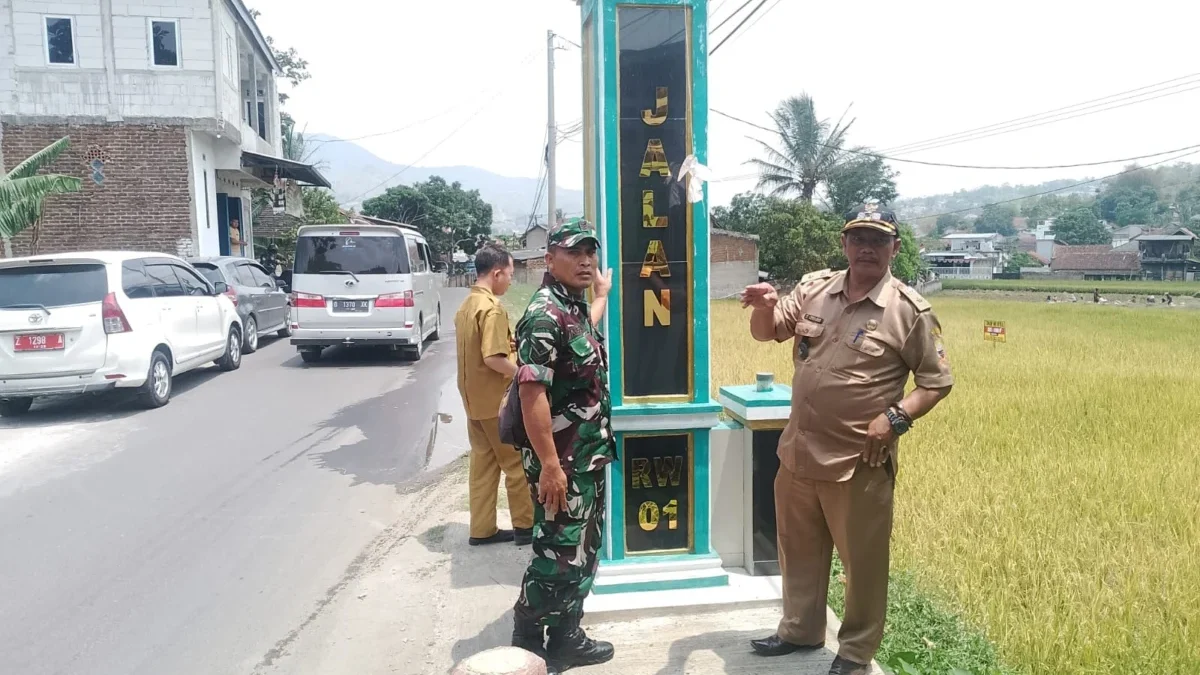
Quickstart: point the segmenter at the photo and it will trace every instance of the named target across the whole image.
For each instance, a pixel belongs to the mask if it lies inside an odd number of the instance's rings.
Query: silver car
[[[220,257],[192,258],[187,261],[211,283],[224,282],[228,288],[226,293],[236,306],[244,331],[243,352],[248,354],[257,351],[260,337],[274,333],[283,338],[291,337],[290,317],[291,307],[288,295],[262,266],[250,259],[239,257],[224,256]]]

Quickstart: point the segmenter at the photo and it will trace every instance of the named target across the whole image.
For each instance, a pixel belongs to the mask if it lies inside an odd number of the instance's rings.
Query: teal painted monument
[[[586,217],[596,224],[602,240],[602,265],[615,271],[604,330],[609,340],[613,421],[620,461],[611,465],[606,542],[596,594],[718,586],[729,582],[711,542],[710,434],[719,423],[720,405],[710,397],[709,232],[707,193],[701,177],[707,160],[707,0],[582,0],[584,87]]]

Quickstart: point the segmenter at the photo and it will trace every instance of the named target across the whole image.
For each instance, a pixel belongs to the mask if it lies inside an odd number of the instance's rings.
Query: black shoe
[[[516,546],[524,546],[532,544],[532,528],[514,528],[514,540]]]
[[[871,664],[861,664],[845,659],[839,655],[834,660],[829,671],[829,675],[870,675],[871,671]]]
[[[580,627],[578,619],[564,621],[563,625],[548,629],[547,663],[550,667],[560,672],[574,667],[596,665],[610,661],[614,655],[614,648],[611,643],[589,639]]]
[[[797,645],[786,641],[779,637],[777,633],[766,638],[757,640],[752,640],[751,645],[754,651],[761,656],[770,657],[786,655],[798,651],[807,651],[823,648],[824,642],[811,645]]]
[[[469,545],[475,546],[510,542],[514,540],[514,532],[511,530],[498,530],[495,534],[489,537],[481,538],[477,538],[473,537],[469,538]]]
[[[512,640],[512,646],[520,648],[535,654],[546,661],[545,636],[543,626],[534,620],[515,618]]]

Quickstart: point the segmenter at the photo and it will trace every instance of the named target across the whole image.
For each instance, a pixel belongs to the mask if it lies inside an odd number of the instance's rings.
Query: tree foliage
[[[1156,222],[1160,207],[1158,190],[1152,185],[1145,184],[1138,186],[1114,186],[1104,191],[1096,202],[1100,217],[1119,226],[1150,224]]]
[[[826,180],[826,201],[834,214],[842,215],[871,200],[875,200],[885,206],[894,200],[898,195],[895,179],[898,175],[879,155],[855,154],[833,167],[830,171]],[[866,152],[865,148],[859,151]]]
[[[464,190],[459,182],[449,184],[440,176],[432,176],[428,181],[388,188],[383,194],[364,201],[361,211],[366,215],[409,224],[419,229],[425,236],[434,252],[440,255],[449,255],[458,248],[471,255],[476,251],[475,240],[479,235],[491,235],[492,206],[484,201],[477,190]]]
[[[935,235],[939,237],[951,232],[955,231],[962,227],[965,221],[959,214],[944,214],[937,217],[934,230]]]
[[[1016,273],[1020,272],[1021,268],[1038,267],[1044,267],[1043,263],[1028,252],[1024,251],[1017,251],[1011,257],[1005,268],[1005,273]]]
[[[797,195],[803,202],[811,204],[817,188],[827,180],[831,172],[842,160],[846,135],[854,120],[844,123],[844,118],[833,125],[817,117],[813,100],[809,95],[803,94],[784,100],[771,115],[780,136],[780,146],[776,148],[766,142],[758,141],[766,158],[749,160],[760,172],[758,187],[771,189],[771,196]]]
[[[1112,239],[1111,234],[1099,219],[1091,208],[1080,208],[1062,214],[1056,217],[1053,227],[1053,231],[1057,239],[1068,245],[1095,245],[1111,243]]]
[[[348,220],[341,212],[338,204],[332,193],[322,188],[303,188],[302,191],[305,222],[309,224],[339,224],[348,222]]]
[[[6,258],[11,256],[10,241],[25,229],[34,228],[34,238],[31,244],[33,254],[37,253],[37,231],[46,199],[52,195],[80,191],[81,179],[67,175],[38,173],[53,163],[70,147],[69,137],[64,137],[21,162],[0,179],[0,236],[4,241],[4,251]]]
[[[736,194],[732,199],[729,207],[721,206],[716,207],[712,210],[711,215],[714,227],[742,233],[757,234],[759,227],[772,199],[760,193],[754,192]]]
[[[919,280],[927,266],[920,255],[919,246],[912,228],[903,223],[900,227],[901,248],[891,266],[891,270],[893,275],[911,285]]]
[[[975,221],[975,232],[980,233],[996,233],[1006,237],[1015,235],[1016,231],[1012,221],[1017,213],[1016,207],[1011,204],[989,204],[984,207],[980,218]]]
[[[776,278],[797,282],[804,274],[826,268],[845,266],[845,260],[840,243],[841,218],[833,214],[823,212],[801,201],[769,198],[756,233],[759,237],[760,267]]]

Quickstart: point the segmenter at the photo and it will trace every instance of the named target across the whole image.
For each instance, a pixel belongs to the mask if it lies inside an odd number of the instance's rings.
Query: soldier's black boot
[[[614,655],[614,646],[608,642],[594,640],[588,637],[580,627],[578,618],[564,619],[561,625],[548,629],[549,639],[547,649],[547,662],[560,672],[575,667],[601,664],[610,661]]]
[[[543,627],[535,620],[515,618],[512,646],[520,648],[535,654],[546,661],[547,655],[545,645],[545,638]]]

